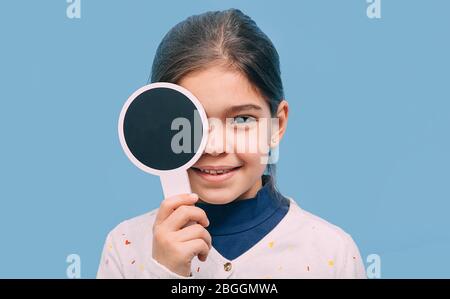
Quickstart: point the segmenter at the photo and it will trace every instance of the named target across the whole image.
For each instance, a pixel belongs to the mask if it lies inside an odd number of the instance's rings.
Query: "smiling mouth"
[[[231,167],[213,168],[207,167],[203,168],[199,167],[190,167],[195,171],[202,174],[206,174],[210,175],[217,176],[223,175],[234,171],[242,167],[243,166],[239,166],[235,167]]]

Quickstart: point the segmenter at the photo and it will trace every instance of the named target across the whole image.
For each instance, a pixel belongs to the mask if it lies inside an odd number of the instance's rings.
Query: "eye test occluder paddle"
[[[132,163],[145,172],[159,176],[165,198],[175,195],[192,192],[188,176],[187,170],[198,161],[207,145],[208,121],[204,108],[196,97],[186,89],[174,83],[158,82],[146,85],[135,91],[124,104],[119,117],[118,131],[121,145],[125,153]]]

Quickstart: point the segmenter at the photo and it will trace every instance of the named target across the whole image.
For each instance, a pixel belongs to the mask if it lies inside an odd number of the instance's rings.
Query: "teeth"
[[[218,175],[230,172],[231,170],[232,169],[228,169],[224,170],[226,169],[215,170],[209,169],[211,170],[205,169],[199,169],[200,171],[205,173],[214,175]]]

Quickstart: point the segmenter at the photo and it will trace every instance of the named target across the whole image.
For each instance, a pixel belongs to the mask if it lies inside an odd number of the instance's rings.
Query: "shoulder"
[[[290,239],[291,246],[299,248],[296,252],[298,255],[307,257],[308,263],[318,270],[319,276],[327,277],[346,278],[365,278],[366,276],[363,262],[358,248],[350,234],[346,232],[341,228],[327,221],[322,218],[302,209],[293,199],[290,199],[291,203],[290,212],[290,217],[288,225],[290,231],[288,235]]]
[[[131,238],[134,237],[142,237],[144,233],[146,236],[150,230],[151,233],[151,229],[155,220],[158,210],[157,208],[146,213],[125,220],[121,222],[112,229],[108,234],[112,237],[126,236]]]
[[[349,247],[353,247],[354,243],[351,235],[336,225],[331,223],[326,220],[303,209],[291,198],[289,198],[291,205],[290,217],[291,225],[295,230],[294,234],[300,237],[303,241],[307,240],[309,244],[327,250],[334,249],[332,250],[346,251]]]
[[[132,218],[127,219],[119,223],[111,230],[108,232],[106,240],[107,246],[110,250],[115,252],[121,259],[126,259],[142,255],[151,248],[153,236],[153,224],[155,220],[158,209],[156,209]]]

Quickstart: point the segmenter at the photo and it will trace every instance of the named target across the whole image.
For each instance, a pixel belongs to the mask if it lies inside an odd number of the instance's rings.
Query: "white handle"
[[[191,193],[191,189],[188,174],[186,170],[179,171],[172,171],[164,175],[161,175],[160,177],[162,188],[163,188],[164,198],[167,198],[178,194]]]
[[[164,197],[167,198],[178,194],[191,193],[191,189],[188,174],[186,170],[182,170],[180,171],[171,171],[168,175],[160,176],[161,184],[163,189]],[[184,226],[188,226],[197,223],[191,220]]]

